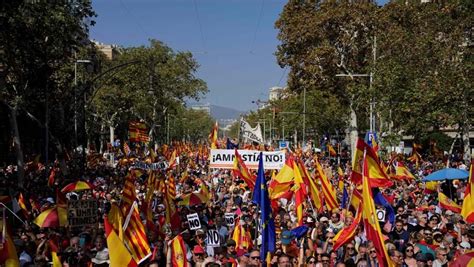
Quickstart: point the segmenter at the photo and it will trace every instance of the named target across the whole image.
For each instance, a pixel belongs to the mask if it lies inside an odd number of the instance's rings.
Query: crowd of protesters
[[[266,264],[261,259],[259,247],[262,241],[259,231],[259,208],[252,200],[252,192],[243,180],[233,176],[231,170],[216,170],[208,168],[208,160],[206,154],[197,155],[197,149],[189,144],[179,155],[179,164],[171,170],[161,169],[159,179],[165,179],[170,176],[175,177],[176,191],[175,205],[180,224],[176,226],[165,225],[166,208],[163,191],[155,190],[151,202],[153,227],[146,222],[144,209],[140,208],[142,220],[147,230],[147,237],[152,253],[139,266],[172,266],[170,240],[177,235],[181,235],[185,245],[184,260],[188,266],[261,266]],[[43,211],[59,203],[57,191],[67,184],[78,179],[70,173],[63,175],[63,166],[57,162],[52,167],[45,167],[38,163],[26,170],[24,187],[18,188],[15,165],[2,168],[0,175],[1,201],[25,221],[25,225],[8,212],[4,212],[4,225],[8,224],[21,266],[49,266],[52,261],[52,239],[56,245],[62,266],[109,266],[110,262],[102,217],[109,212],[112,203],[121,203],[125,178],[134,159],[122,159],[114,167],[104,160],[90,161],[81,179],[93,185],[93,189],[68,193],[66,199],[97,200],[97,224],[81,227],[40,227],[32,222]],[[380,223],[386,248],[393,263],[397,266],[445,266],[474,248],[474,226],[465,222],[460,214],[440,207],[437,192],[427,190],[421,179],[435,170],[445,167],[446,161],[422,160],[419,164],[405,162],[417,179],[395,180],[393,187],[381,189],[383,194],[395,211],[395,220],[393,226],[383,219]],[[272,266],[341,266],[376,267],[380,266],[372,240],[367,240],[362,224],[358,226],[355,236],[338,249],[333,251],[333,238],[338,232],[352,224],[355,214],[350,208],[329,210],[324,206],[322,210],[314,210],[309,201],[304,202],[304,224],[307,228],[303,236],[296,236],[292,230],[298,225],[294,200],[282,198],[276,201],[273,210],[276,232],[276,247],[268,262]],[[338,200],[344,195],[337,183],[341,180],[350,188],[350,163],[338,164],[337,160],[318,153],[324,171],[337,191]],[[467,180],[440,182],[439,188],[450,198],[462,205]],[[251,236],[245,248],[238,247],[233,237],[235,227],[226,222],[225,213],[234,213],[243,227]],[[199,190],[204,185],[210,191],[208,202],[195,205],[179,205],[182,196]],[[138,206],[142,206],[146,198],[148,173],[144,172],[134,180]],[[220,246],[213,247],[206,244],[206,232],[211,229],[217,230],[220,236]],[[186,214],[198,213],[202,229],[189,230]],[[314,151],[302,151],[298,156],[302,158],[309,172],[313,170]],[[455,158],[449,163],[451,167],[469,170],[469,163]],[[19,211],[15,206],[20,193],[26,201],[27,212]],[[137,156],[134,160],[147,161],[149,155]],[[55,173],[54,182],[48,187],[52,169]],[[159,161],[170,160],[157,152]],[[342,166],[343,178],[339,177],[338,166]],[[270,179],[272,174],[267,172],[266,179]]]

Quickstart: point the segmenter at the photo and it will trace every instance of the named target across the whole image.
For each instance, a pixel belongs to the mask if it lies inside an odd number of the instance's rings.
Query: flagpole
[[[19,220],[26,226],[27,226],[27,222],[26,224],[25,221],[24,221],[9,208],[4,204],[5,203],[0,202],[0,205],[4,207],[4,212],[6,208],[6,210],[7,210]]]

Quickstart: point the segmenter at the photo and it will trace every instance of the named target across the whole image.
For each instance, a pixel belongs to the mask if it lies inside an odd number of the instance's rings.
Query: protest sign
[[[235,217],[234,213],[225,213],[225,217],[226,225],[230,227],[233,226],[234,226],[235,222],[234,217],[235,219]]]
[[[201,225],[198,214],[196,213],[192,213],[194,214],[188,214],[187,217],[190,231],[191,230],[196,230],[201,228]]]
[[[68,224],[73,227],[78,227],[82,226],[93,225],[98,222],[98,208],[96,200],[90,199],[92,200],[68,200]]]
[[[215,247],[220,247],[220,236],[217,230],[208,230],[207,233],[206,243],[208,246]]]
[[[235,150],[219,149],[211,149],[210,162],[210,168],[227,169],[232,169],[234,164]],[[280,169],[284,166],[285,160],[285,155],[284,151],[263,151],[263,162],[265,170],[274,169]],[[241,156],[246,165],[250,169],[258,169],[258,167],[260,156],[259,156],[261,151],[253,150],[238,150],[238,152]]]

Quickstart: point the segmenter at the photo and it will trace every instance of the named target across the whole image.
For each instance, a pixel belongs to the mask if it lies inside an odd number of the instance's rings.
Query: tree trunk
[[[463,131],[463,138],[462,143],[464,144],[464,148],[463,149],[464,153],[463,158],[466,164],[467,164],[468,160],[470,163],[471,158],[470,143],[469,135],[470,125],[469,121],[465,120],[463,124],[462,133]]]
[[[9,118],[10,124],[10,126],[12,130],[13,144],[15,148],[15,152],[17,160],[17,164],[18,184],[20,188],[23,188],[24,184],[24,157],[21,145],[21,141],[18,127],[17,116],[18,111],[16,106],[14,107],[9,107],[10,114]]]
[[[356,147],[356,143],[358,138],[357,115],[354,109],[353,104],[354,106],[353,101],[351,101],[350,106],[350,112],[351,110],[350,119],[350,124],[349,129],[350,133],[351,153],[351,157],[353,160]]]
[[[112,149],[114,145],[114,127],[111,123],[109,126],[110,136],[109,135],[110,139],[110,142]]]

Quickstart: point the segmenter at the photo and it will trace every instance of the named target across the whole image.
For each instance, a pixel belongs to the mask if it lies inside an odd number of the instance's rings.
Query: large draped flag
[[[112,226],[108,220],[106,216],[104,219],[104,226],[106,234],[107,245],[109,252],[110,266],[119,266],[136,267],[137,265],[136,261],[135,261],[130,253],[127,249],[124,244],[119,238],[115,232]]]
[[[452,200],[446,196],[446,195],[441,192],[438,192],[438,196],[439,204],[442,208],[453,211],[453,212],[457,213],[461,213],[462,209],[461,207]]]
[[[211,149],[217,149],[218,147],[218,141],[217,143],[218,135],[218,122],[216,121],[210,134],[209,135],[209,140]]]
[[[317,158],[315,158],[315,174],[317,179],[319,179],[325,203],[327,206],[328,210],[332,211],[333,210],[340,207],[339,206],[336,196],[336,191],[332,184],[330,182],[323,170]]]
[[[471,163],[469,176],[468,183],[466,187],[463,203],[461,213],[462,216],[467,223],[470,224],[474,223],[474,195],[473,197],[474,191],[474,172],[473,163]]]
[[[20,265],[19,259],[17,254],[16,249],[10,234],[7,228],[5,217],[3,217],[3,218],[0,222],[0,233],[1,237],[0,246],[0,265],[7,267],[19,267]]]
[[[118,233],[118,237],[122,242],[123,240],[123,222],[124,220],[123,215],[121,210],[115,202],[113,202],[112,201],[110,210],[108,214],[107,213],[107,218],[110,225],[113,227],[114,231]]]
[[[376,215],[376,211],[369,178],[369,161],[368,157],[364,157],[363,174],[362,204],[363,210],[363,218],[364,228],[366,233],[367,239],[372,241],[376,251],[380,267],[390,267],[394,265],[390,258],[384,245],[383,239],[379,223]]]
[[[374,200],[375,204],[382,206],[386,209],[388,220],[389,221],[391,225],[393,225],[395,221],[395,212],[393,208],[388,201],[387,201],[378,188],[374,188],[372,192],[374,197]]]
[[[343,245],[350,241],[354,236],[356,232],[358,226],[361,220],[362,216],[362,206],[359,206],[359,207],[356,213],[356,216],[353,221],[352,224],[344,228],[336,234],[333,238],[333,250],[335,251]]]
[[[135,184],[136,177],[140,176],[141,174],[141,170],[137,170],[133,169],[135,170],[130,170],[128,174],[126,175],[125,180],[124,186],[122,194],[122,200],[121,207],[123,214],[128,214],[132,206],[136,199],[136,190],[134,182]]]
[[[247,184],[249,188],[253,191],[255,184],[255,176],[251,174],[250,173],[247,167],[240,154],[239,154],[237,149],[235,149],[235,152],[234,163],[232,171],[234,175],[242,179]]]
[[[272,253],[275,249],[276,237],[274,220],[272,217],[272,211],[266,181],[264,176],[263,159],[263,153],[260,151],[259,166],[255,187],[253,193],[253,197],[252,202],[256,203],[259,207],[261,212],[260,223],[262,227],[261,236],[262,244],[260,250],[260,258],[262,262],[265,262],[267,257],[267,253]]]
[[[309,195],[314,207],[317,211],[321,211],[322,207],[323,199],[322,201],[322,196],[319,191],[319,189],[314,178],[312,177],[311,176],[305,167],[303,162],[299,159],[297,163],[300,169],[300,172],[302,176],[304,182],[308,187]]]
[[[293,192],[294,190],[295,198],[295,206],[297,217],[297,225],[302,227],[303,223],[303,204],[305,200],[306,190],[306,186],[304,183],[298,167],[294,161],[293,163],[294,177],[295,183],[292,189]]]
[[[50,239],[48,242],[49,246],[51,250],[52,266],[55,267],[61,267],[63,266],[61,262],[60,258],[58,255],[59,249],[57,244],[54,240]]]
[[[185,244],[184,243],[182,236],[178,234],[171,242],[171,256],[172,266],[181,267],[188,267],[189,265],[186,258],[186,253],[187,253]]]

